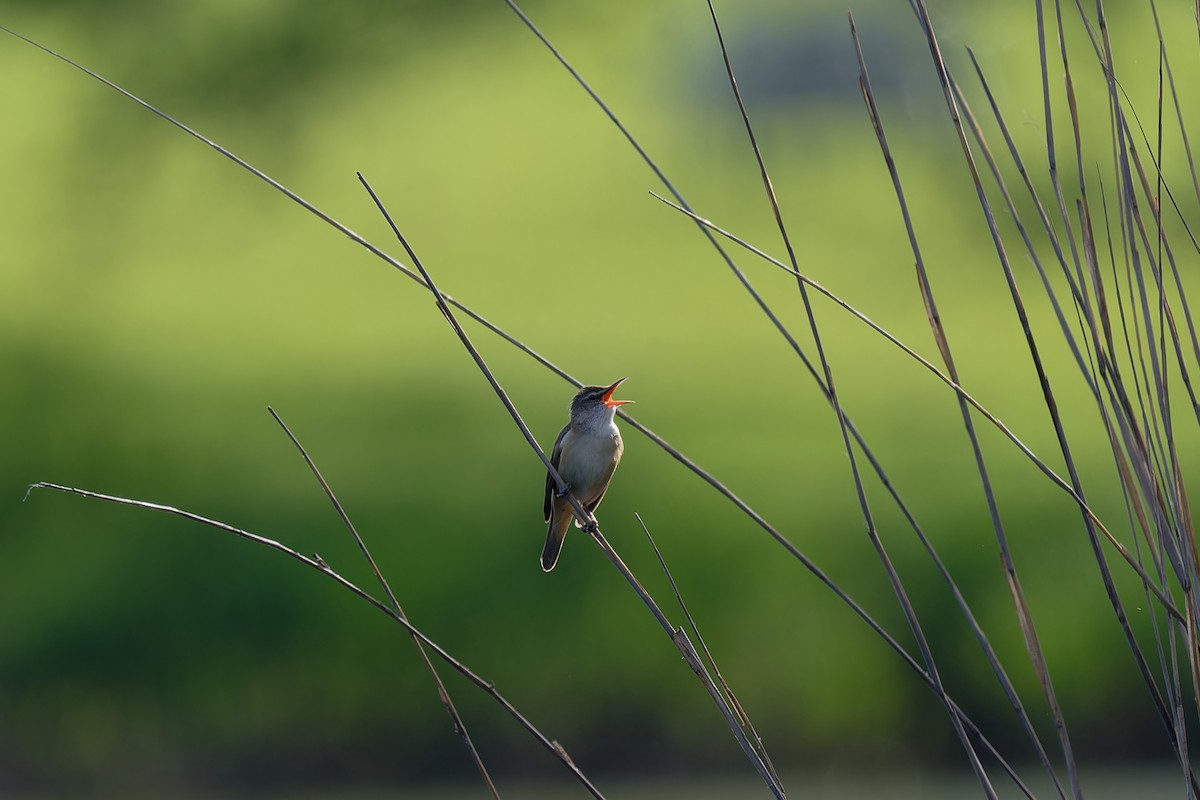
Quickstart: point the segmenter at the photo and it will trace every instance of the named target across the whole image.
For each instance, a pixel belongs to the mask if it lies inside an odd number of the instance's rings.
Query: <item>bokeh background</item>
[[[288,543],[369,588],[370,576],[322,493],[264,407],[272,404],[303,441],[363,533],[414,623],[495,685],[592,775],[673,781],[680,776],[753,776],[712,706],[646,611],[591,544],[573,535],[555,573],[540,573],[542,468],[424,290],[215,153],[53,57],[5,35],[0,44],[0,684],[0,792],[97,792],[110,795],[276,791],[471,784],[473,771],[401,629],[330,583],[265,549],[172,517],[24,488],[41,479],[178,506]],[[865,534],[834,416],[795,357],[688,221],[647,194],[662,187],[606,118],[500,1],[305,4],[208,0],[184,4],[8,2],[0,22],[79,61],[228,147],[387,250],[401,252],[354,175],[363,171],[442,287],[587,383],[625,376],[634,414],[742,495],[906,644],[911,640]],[[909,781],[968,771],[939,704],[890,650],[751,521],[645,439],[626,431],[626,457],[599,516],[608,537],[665,606],[670,593],[632,513],[649,524],[722,668],[781,766],[813,787],[873,770]],[[932,359],[932,347],[891,185],[862,105],[844,4],[752,1],[719,10],[803,269]],[[1055,467],[1055,442],[921,36],[906,4],[871,1],[853,7],[965,384]],[[530,1],[526,9],[625,121],[700,213],[782,256],[704,7],[694,2],[567,4]],[[844,402],[944,556],[1030,703],[1037,698],[953,396],[920,368],[825,300],[814,303]],[[983,434],[1013,546],[1082,761],[1136,764],[1170,755],[1106,602],[1075,509],[990,429]],[[1033,4],[930,3],[949,58],[967,82],[964,44],[975,48],[1019,139],[1045,172]],[[1031,758],[965,625],[901,518],[873,482],[874,508],[955,695],[1020,762]],[[503,781],[568,787],[563,771],[480,692],[442,670],[484,757]],[[473,323],[467,328],[544,447],[553,443],[574,388]],[[1099,511],[1122,518],[1102,433],[1064,353],[1047,353]],[[1158,46],[1143,10],[1114,8],[1128,92],[1154,97]],[[812,341],[794,280],[741,254],[738,261],[802,343]],[[1188,15],[1168,32],[1194,46]],[[1194,58],[1176,65],[1180,81],[1194,79]]]

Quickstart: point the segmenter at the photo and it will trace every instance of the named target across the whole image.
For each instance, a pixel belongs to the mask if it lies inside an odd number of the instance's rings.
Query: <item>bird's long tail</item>
[[[548,525],[546,542],[541,557],[541,568],[546,572],[553,570],[557,562],[568,530],[573,517],[570,506],[555,502]]]

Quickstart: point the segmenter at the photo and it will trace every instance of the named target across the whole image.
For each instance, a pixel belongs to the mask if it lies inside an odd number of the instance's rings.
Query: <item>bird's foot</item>
[[[581,530],[585,533],[590,535],[596,533],[598,530],[598,525],[594,518],[587,521],[582,527]]]
[[[555,497],[558,499],[562,499],[568,496],[572,489],[572,484],[564,482],[564,486],[562,490],[555,490]]]

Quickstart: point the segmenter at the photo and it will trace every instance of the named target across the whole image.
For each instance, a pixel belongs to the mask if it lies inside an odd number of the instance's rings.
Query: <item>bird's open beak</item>
[[[606,389],[602,395],[601,399],[605,406],[612,407],[616,407],[625,404],[633,403],[635,401],[629,400],[617,400],[612,398],[612,395],[620,384],[627,378],[623,377],[615,382]]]

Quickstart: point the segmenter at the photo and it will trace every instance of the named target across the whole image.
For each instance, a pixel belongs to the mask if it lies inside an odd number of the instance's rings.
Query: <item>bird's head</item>
[[[582,415],[589,415],[606,412],[610,418],[618,406],[634,402],[635,401],[614,399],[612,395],[625,378],[622,378],[607,386],[586,386],[580,389],[571,402],[571,419],[577,419]]]

